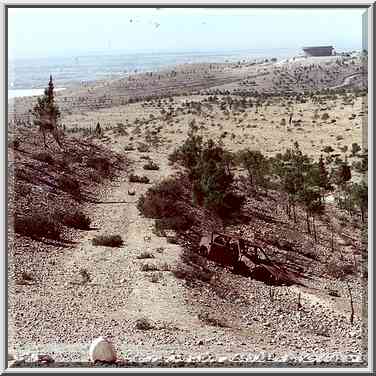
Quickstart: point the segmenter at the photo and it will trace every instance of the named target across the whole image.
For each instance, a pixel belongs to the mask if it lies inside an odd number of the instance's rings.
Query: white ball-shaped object
[[[116,361],[116,355],[115,350],[112,343],[107,339],[104,337],[99,337],[95,339],[94,339],[90,347],[89,352],[89,357],[90,361],[94,362],[99,361],[105,362],[112,363]]]

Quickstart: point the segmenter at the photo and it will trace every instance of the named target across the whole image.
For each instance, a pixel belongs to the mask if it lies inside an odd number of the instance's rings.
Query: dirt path
[[[149,185],[128,182],[128,174],[123,174],[117,181],[115,186],[111,188],[102,203],[93,207],[90,215],[97,230],[86,234],[77,246],[66,259],[65,268],[69,270],[78,265],[85,268],[93,278],[90,283],[97,286],[95,297],[95,306],[92,311],[97,313],[103,305],[107,322],[116,322],[117,327],[132,327],[138,319],[145,318],[152,323],[156,323],[174,326],[178,325],[182,329],[190,328],[197,324],[197,318],[190,315],[185,305],[184,288],[181,282],[174,277],[170,270],[177,263],[181,250],[178,245],[168,243],[166,238],[156,236],[153,232],[154,220],[145,218],[140,214],[136,206],[137,198],[148,189]],[[167,163],[163,164],[161,171],[142,171],[143,160],[136,161],[137,156],[129,154],[128,158],[134,162],[133,166],[136,174],[143,174],[148,176],[152,183],[171,173]],[[92,245],[91,241],[94,236],[101,234],[120,234],[124,241],[124,246],[120,248],[112,248]],[[156,271],[142,271],[141,267],[146,264],[156,266]],[[144,252],[152,254],[154,258],[142,259],[137,258]],[[116,341],[124,337],[121,333],[117,333]],[[134,196],[128,195],[128,191],[136,191]]]
[[[86,356],[88,346],[93,338],[103,335],[111,337],[118,348],[153,347],[155,341],[166,343],[166,328],[178,328],[179,334],[200,325],[197,316],[190,312],[185,300],[185,288],[181,280],[176,279],[171,270],[177,262],[181,251],[180,246],[168,243],[166,239],[153,234],[154,220],[142,217],[136,206],[137,198],[149,188],[150,184],[128,183],[129,170],[107,186],[99,204],[89,204],[85,211],[92,221],[93,230],[82,232],[82,236],[73,247],[64,249],[41,283],[25,290],[25,307],[20,309],[24,314],[22,321],[23,325],[27,325],[27,332],[19,324],[16,330],[14,348],[16,353],[56,352],[58,346],[65,353],[80,353],[79,357]],[[161,171],[145,171],[141,168],[145,162],[137,153],[128,155],[136,174],[147,175],[152,183],[170,174],[171,170],[167,164],[167,158],[159,157]],[[95,236],[104,234],[120,235],[125,244],[119,248],[92,245],[92,240]],[[150,331],[136,330],[135,325],[138,319],[146,319],[156,330],[156,334],[151,335]],[[142,271],[145,264],[157,266],[155,271]],[[149,252],[154,258],[140,259],[140,254]],[[85,281],[81,274],[83,270],[91,279]],[[131,190],[136,191],[133,197],[127,193]],[[25,308],[31,305],[32,311]]]

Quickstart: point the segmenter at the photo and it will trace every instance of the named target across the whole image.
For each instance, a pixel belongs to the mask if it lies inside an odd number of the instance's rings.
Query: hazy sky
[[[94,9],[63,9],[9,8],[8,13],[9,57],[39,57],[80,55],[96,51],[141,51],[192,50],[284,48],[298,48],[309,45],[333,45],[338,49],[362,49],[362,15],[365,9],[188,9],[142,9],[112,8]]]

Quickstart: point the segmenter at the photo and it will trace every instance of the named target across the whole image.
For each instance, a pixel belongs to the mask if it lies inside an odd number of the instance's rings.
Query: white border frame
[[[0,50],[5,51],[5,38],[7,34],[5,27],[5,5],[23,5],[28,6],[37,5],[41,6],[68,5],[76,6],[81,5],[101,5],[105,6],[120,5],[138,6],[143,5],[178,5],[182,7],[186,5],[195,5],[205,7],[205,5],[254,6],[307,6],[336,6],[340,8],[347,5],[352,5],[368,7],[368,106],[368,144],[369,160],[373,162],[373,121],[374,115],[372,106],[373,102],[373,74],[374,54],[372,40],[374,33],[373,19],[375,4],[369,1],[331,0],[329,4],[326,0],[306,1],[298,1],[268,0],[253,2],[246,0],[239,0],[235,2],[216,0],[208,0],[204,1],[198,0],[180,1],[166,0],[162,1],[154,0],[141,0],[137,2],[124,0],[113,0],[107,3],[97,0],[82,0],[78,2],[73,0],[55,1],[46,1],[41,0],[37,2],[21,0],[0,0],[1,34]],[[373,287],[374,275],[371,271],[368,278],[368,368],[362,368],[154,368],[39,368],[7,368],[7,359],[5,337],[1,332],[5,333],[8,329],[5,325],[5,319],[7,312],[1,311],[2,322],[0,335],[1,340],[0,355],[0,370],[4,370],[8,373],[63,373],[67,372],[82,373],[86,372],[91,373],[174,373],[187,372],[226,373],[269,373],[273,372],[284,373],[301,373],[306,372],[323,373],[372,373],[374,363],[372,347],[374,338],[373,329]],[[4,127],[4,137],[1,141],[2,154],[5,162],[7,152],[6,127],[5,120],[7,107],[5,101],[6,94],[5,69],[7,69],[4,54],[0,63],[1,71],[0,80],[1,86],[0,103],[1,123]],[[3,223],[1,235],[4,245],[7,234],[5,210],[7,206],[6,193],[6,176],[7,166],[2,162],[0,171],[4,181],[1,187],[3,202]],[[368,228],[370,223],[373,224],[373,169],[371,168],[368,175],[369,194],[370,198],[368,206]],[[4,277],[4,285],[1,289],[2,303],[8,298],[6,287],[7,288],[6,274],[1,273]],[[373,232],[368,230],[368,251],[373,250]],[[1,254],[1,264],[4,273],[7,267],[5,263],[5,249]],[[368,252],[369,266],[374,267],[374,257],[372,252]]]

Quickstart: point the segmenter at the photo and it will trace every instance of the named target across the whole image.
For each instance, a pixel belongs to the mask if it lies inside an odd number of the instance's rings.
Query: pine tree
[[[59,137],[57,126],[57,121],[60,116],[60,112],[58,106],[55,102],[54,95],[54,88],[52,76],[51,74],[47,89],[44,90],[44,95],[37,98],[37,104],[33,108],[32,112],[33,118],[33,125],[39,126],[39,130],[43,133],[44,144],[47,148],[45,132],[50,131],[53,135],[56,141],[61,148],[62,146],[60,142]]]
[[[318,165],[319,173],[319,181],[318,185],[321,189],[321,199],[323,202],[323,198],[325,194],[325,192],[332,189],[330,182],[329,173],[326,168],[323,156],[321,153]]]
[[[32,113],[36,117],[40,117],[43,113],[47,113],[53,117],[57,121],[61,114],[57,104],[55,103],[54,94],[54,86],[53,82],[52,75],[50,75],[48,86],[44,91],[44,95],[37,98],[37,103],[34,107]]]
[[[362,223],[365,223],[365,214],[368,208],[368,187],[367,183],[363,182],[359,183],[361,184],[354,183],[352,187],[352,199],[353,199],[356,206],[360,209],[361,213],[361,217]]]

